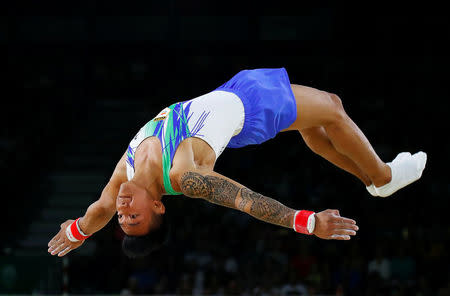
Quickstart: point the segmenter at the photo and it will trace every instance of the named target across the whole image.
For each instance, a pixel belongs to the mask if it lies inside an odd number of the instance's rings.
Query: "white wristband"
[[[69,224],[66,229],[66,235],[68,239],[72,242],[78,242],[79,240],[74,237],[71,230],[71,224]]]
[[[84,235],[82,236],[87,236],[81,229],[79,225],[79,223],[80,219],[77,219],[76,224],[78,230],[80,234]]]
[[[313,214],[308,217],[307,225],[307,229],[310,234],[313,233],[313,232],[315,228],[315,214]]]

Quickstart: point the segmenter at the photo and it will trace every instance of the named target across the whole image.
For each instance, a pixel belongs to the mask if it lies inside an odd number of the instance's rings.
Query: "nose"
[[[128,206],[129,204],[129,200],[127,199],[121,198],[119,197],[117,201],[117,208],[124,208]]]

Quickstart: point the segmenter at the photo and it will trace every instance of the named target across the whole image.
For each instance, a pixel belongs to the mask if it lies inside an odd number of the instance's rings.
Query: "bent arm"
[[[181,190],[186,196],[197,198],[201,198],[213,203],[242,211],[262,221],[292,229],[294,217],[296,211],[271,198],[262,195],[249,189],[242,185],[226,177],[215,172],[200,172],[191,170],[183,173],[177,180]]]

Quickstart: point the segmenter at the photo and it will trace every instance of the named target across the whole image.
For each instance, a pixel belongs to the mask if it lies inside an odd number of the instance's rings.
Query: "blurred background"
[[[263,3],[254,1],[243,3],[170,0],[118,5],[96,1],[85,3],[12,3],[0,21],[0,45],[7,58],[2,73],[4,84],[1,103],[0,148],[1,187],[0,294],[99,294],[256,295],[450,295],[449,245],[448,118],[450,47],[450,20],[438,6],[395,8],[391,6],[350,7],[343,4]],[[144,259],[130,260],[122,254],[120,245],[123,234],[115,219],[78,249],[62,259],[47,254],[47,243],[57,232],[62,222],[82,216],[89,205],[97,199],[129,142],[138,130],[163,108],[177,101],[190,99],[215,89],[242,69],[286,67],[292,82],[339,94],[347,112],[361,128],[384,161],[389,162],[401,151],[428,152],[428,164],[420,180],[386,199],[371,197],[358,180],[311,152],[296,132],[284,133],[259,146],[225,150],[217,162],[216,170],[260,193],[272,197],[293,208],[319,211],[329,208],[339,209],[342,215],[357,220],[360,227],[357,237],[345,242],[325,241],[261,222],[241,213],[182,196],[164,197],[174,227],[168,246]]]

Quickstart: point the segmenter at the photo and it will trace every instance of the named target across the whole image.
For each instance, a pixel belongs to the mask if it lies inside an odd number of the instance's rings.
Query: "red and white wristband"
[[[66,235],[71,242],[76,242],[81,241],[86,239],[91,236],[84,234],[79,225],[79,222],[80,218],[78,218],[66,228]]]
[[[293,229],[297,232],[305,234],[310,235],[313,233],[315,226],[315,212],[304,210],[299,210],[301,211],[296,211],[294,216]]]

